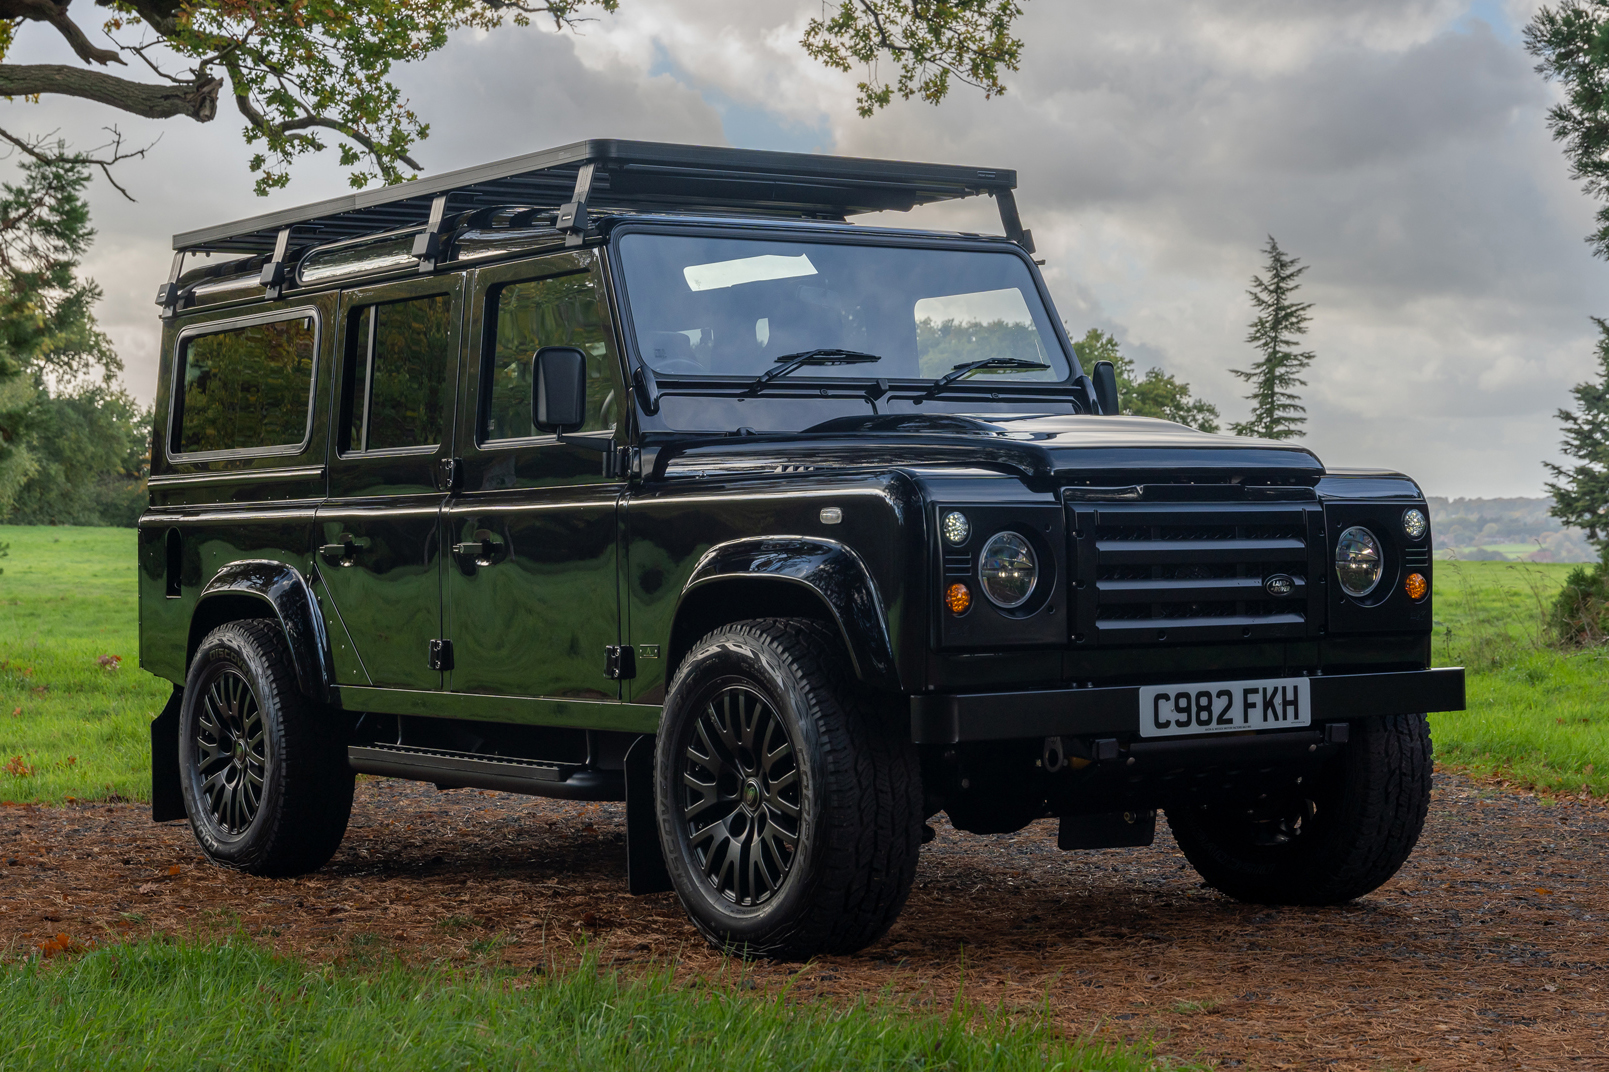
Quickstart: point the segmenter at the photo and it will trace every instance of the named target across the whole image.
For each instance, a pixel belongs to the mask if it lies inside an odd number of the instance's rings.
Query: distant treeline
[[[1429,496],[1434,543],[1439,557],[1467,560],[1521,560],[1551,562],[1595,562],[1598,557],[1582,530],[1565,526],[1549,512],[1554,502],[1549,498],[1450,498]]]

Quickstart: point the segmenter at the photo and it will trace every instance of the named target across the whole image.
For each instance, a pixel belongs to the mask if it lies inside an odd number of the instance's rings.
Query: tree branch
[[[152,146],[130,151],[122,150],[122,134],[115,128],[107,128],[112,136],[112,141],[98,148],[111,148],[110,156],[101,157],[90,155],[98,150],[92,150],[88,153],[69,153],[62,151],[47,153],[40,151],[39,147],[45,139],[39,139],[31,143],[0,127],[0,139],[9,142],[30,157],[47,164],[77,164],[98,167],[111,185],[130,202],[136,201],[129,192],[113,178],[110,168],[121,161],[136,158],[143,158]]]
[[[158,119],[186,116],[205,123],[215,117],[222,79],[199,73],[190,83],[173,86],[155,86],[97,72],[53,64],[25,65],[0,64],[0,96],[26,96],[38,94],[59,94],[93,100],[142,117]]]

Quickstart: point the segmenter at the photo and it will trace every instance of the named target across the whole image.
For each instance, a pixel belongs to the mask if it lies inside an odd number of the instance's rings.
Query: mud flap
[[[626,837],[628,881],[628,894],[639,895],[666,892],[673,889],[661,848],[655,811],[654,786],[654,766],[655,736],[643,735],[634,741],[625,755]]]
[[[183,693],[181,688],[175,686],[167,703],[160,715],[151,724],[152,822],[167,822],[187,819],[181,786],[178,752],[180,711]]]

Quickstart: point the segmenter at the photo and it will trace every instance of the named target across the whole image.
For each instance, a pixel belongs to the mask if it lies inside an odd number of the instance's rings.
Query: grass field
[[[129,529],[0,526],[0,544],[9,544],[9,556],[0,559],[0,713],[0,799],[50,801],[68,797],[149,799],[149,721],[162,709],[172,686],[138,669],[138,610],[136,596],[135,533]]]
[[[120,529],[0,527],[0,542],[11,545],[0,574],[0,799],[58,801],[67,796],[148,798],[148,723],[166,701],[170,686],[137,668],[134,532]],[[1438,664],[1467,666],[1469,711],[1431,716],[1439,760],[1555,792],[1609,793],[1609,649],[1562,653],[1546,646],[1542,610],[1562,585],[1571,565],[1489,562],[1437,563],[1435,658]]]
[[[0,1068],[11,1070],[198,1068],[394,1069],[587,1069],[599,1072],[720,1068],[814,1070],[1020,1070],[1127,1072],[1184,1065],[1157,1062],[1135,1049],[1065,1038],[1031,1011],[1016,1019],[980,1009],[922,1011],[902,1001],[876,997],[845,1007],[746,991],[741,972],[692,987],[662,974],[617,975],[591,962],[553,974],[396,965],[367,968],[311,966],[241,941],[154,941],[106,947],[80,956],[0,965]]]

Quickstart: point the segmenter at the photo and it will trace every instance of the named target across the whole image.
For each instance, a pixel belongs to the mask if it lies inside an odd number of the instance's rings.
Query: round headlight
[[[943,516],[941,528],[944,539],[952,545],[959,546],[966,543],[970,535],[970,523],[965,514],[958,511],[950,511]]]
[[[1411,540],[1418,540],[1424,535],[1428,527],[1428,522],[1423,512],[1415,508],[1410,508],[1404,512],[1402,522],[1404,533]]]
[[[1026,539],[1014,532],[1001,532],[991,537],[984,546],[979,558],[979,578],[982,589],[991,602],[1005,610],[1020,606],[1029,599],[1037,583],[1038,569],[1033,551]]]
[[[1383,570],[1383,558],[1378,540],[1369,530],[1361,526],[1355,526],[1345,530],[1340,536],[1335,553],[1335,564],[1340,585],[1347,594],[1356,597],[1366,596],[1379,584]]]

